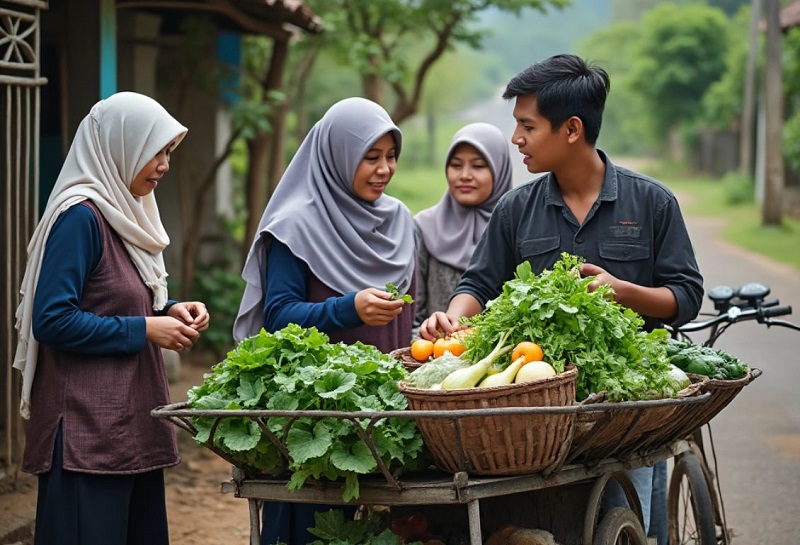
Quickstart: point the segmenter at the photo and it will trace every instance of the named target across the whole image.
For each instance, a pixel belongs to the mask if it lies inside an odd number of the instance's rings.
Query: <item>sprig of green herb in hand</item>
[[[405,303],[410,304],[414,302],[412,297],[407,294],[400,294],[398,288],[392,282],[387,282],[384,290],[391,294],[391,300],[402,299]]]

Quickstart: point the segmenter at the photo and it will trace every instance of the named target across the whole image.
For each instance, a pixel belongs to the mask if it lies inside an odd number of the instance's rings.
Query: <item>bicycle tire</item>
[[[616,507],[607,512],[603,517],[595,532],[592,545],[647,545],[647,539],[638,517],[631,509],[624,507]]]
[[[667,511],[669,540],[669,545],[718,545],[715,518],[709,487],[701,464],[695,452],[687,451],[676,458],[669,486]]]

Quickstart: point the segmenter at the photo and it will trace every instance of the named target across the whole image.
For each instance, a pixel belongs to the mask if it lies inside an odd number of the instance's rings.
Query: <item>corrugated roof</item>
[[[117,9],[140,9],[159,13],[163,15],[193,12],[212,14],[221,27],[246,33],[261,33],[276,36],[287,33],[286,24],[306,32],[319,33],[323,31],[321,19],[302,0],[124,0],[116,0]]]
[[[800,26],[800,1],[797,1],[783,8],[780,12],[780,23],[782,31],[793,27]]]

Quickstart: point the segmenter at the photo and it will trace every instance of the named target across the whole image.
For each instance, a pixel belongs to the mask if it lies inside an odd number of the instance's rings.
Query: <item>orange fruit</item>
[[[516,345],[512,352],[512,361],[515,361],[522,356],[525,356],[525,362],[540,361],[543,359],[544,355],[542,348],[536,343],[529,341],[522,341]]]
[[[410,348],[412,357],[419,362],[425,362],[434,354],[434,344],[432,341],[423,339],[417,339],[411,343]]]
[[[447,351],[448,351],[455,356],[460,356],[466,349],[464,345],[457,339],[450,337],[443,337],[435,341],[433,349],[433,354],[434,358],[441,357]]]

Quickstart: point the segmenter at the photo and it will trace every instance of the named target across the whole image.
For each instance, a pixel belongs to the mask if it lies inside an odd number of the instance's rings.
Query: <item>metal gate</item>
[[[19,300],[19,288],[26,259],[26,247],[37,218],[38,190],[40,87],[47,82],[40,74],[40,11],[48,8],[48,2],[35,0],[0,0],[0,247],[4,253],[0,265],[0,350],[2,361],[0,372],[0,492],[14,486],[24,443],[18,408],[21,382],[18,372],[11,368],[16,344],[15,313]]]

